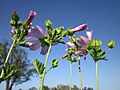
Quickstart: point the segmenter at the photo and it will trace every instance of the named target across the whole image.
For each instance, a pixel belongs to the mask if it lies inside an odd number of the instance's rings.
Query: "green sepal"
[[[51,63],[52,68],[54,68],[58,67],[58,64],[59,60],[58,59],[54,59]]]
[[[2,53],[4,49],[3,48],[2,44],[0,42],[0,53]]]

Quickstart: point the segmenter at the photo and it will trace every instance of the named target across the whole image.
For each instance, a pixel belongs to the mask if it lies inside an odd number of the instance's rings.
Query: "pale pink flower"
[[[36,12],[32,11],[30,11],[30,13],[27,20],[26,19],[26,24],[27,26],[30,25],[31,21],[32,21],[36,14]]]
[[[75,33],[76,32],[82,31],[86,29],[88,29],[88,28],[87,24],[84,24],[80,25],[73,29],[71,29],[71,32]]]

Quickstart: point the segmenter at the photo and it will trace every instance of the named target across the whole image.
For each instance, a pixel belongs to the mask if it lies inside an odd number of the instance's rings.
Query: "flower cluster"
[[[87,53],[88,54],[90,54],[95,62],[96,63],[100,60],[106,60],[106,58],[104,55],[113,48],[114,48],[115,44],[115,43],[113,40],[109,41],[107,45],[109,49],[108,51],[103,51],[101,47],[103,42],[97,39],[92,39],[93,37],[93,31],[86,31],[86,33],[87,37],[81,36],[78,38],[75,37],[75,33],[78,32],[85,31],[83,30],[88,30],[88,26],[87,24],[83,24],[76,27],[72,29],[73,28],[68,28],[66,31],[63,26],[57,27],[59,28],[55,28],[52,26],[52,22],[50,20],[46,20],[45,24],[46,30],[44,30],[38,25],[37,25],[34,27],[31,23],[34,18],[37,14],[36,12],[32,11],[30,11],[28,18],[23,22],[19,17],[16,11],[14,10],[13,9],[12,18],[10,21],[12,28],[10,35],[13,41],[13,42],[7,56],[3,67],[0,75],[0,82],[1,82],[11,77],[12,75],[17,73],[19,71],[17,70],[13,70],[13,65],[6,67],[8,62],[8,59],[10,55],[12,49],[16,46],[23,46],[28,48],[31,50],[36,50],[40,48],[41,46],[41,49],[40,54],[45,55],[46,55],[46,58],[44,63],[38,60],[39,59],[33,60],[33,64],[36,70],[40,76],[40,90],[43,90],[44,79],[47,72],[53,68],[56,68],[58,65],[58,59],[53,59],[50,64],[51,64],[50,68],[48,69],[47,70],[48,59],[53,45],[54,46],[55,46],[61,43],[61,44],[65,44],[67,48],[67,52],[66,54],[62,56],[62,59],[68,58],[66,59],[70,62],[70,66],[73,62],[77,62],[77,59],[73,57],[84,57],[84,60],[86,60]],[[66,43],[64,39],[67,36],[69,36],[70,40]],[[0,52],[2,51],[2,47],[0,44]],[[80,68],[80,61],[79,64],[79,71],[81,71]],[[70,89],[71,90],[71,86]],[[81,88],[82,90],[82,87]]]

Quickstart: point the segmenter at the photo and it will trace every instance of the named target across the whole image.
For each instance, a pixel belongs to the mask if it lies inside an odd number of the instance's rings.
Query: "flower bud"
[[[115,41],[111,40],[107,43],[107,46],[111,49],[115,47]]]
[[[16,11],[14,10],[13,9],[12,15],[12,19],[16,21],[16,23],[19,19],[19,17]]]
[[[49,20],[48,19],[45,23],[45,26],[48,28],[52,26],[52,22]]]
[[[91,42],[91,46],[94,47],[100,47],[102,45],[102,41],[98,40],[99,39],[95,39]]]
[[[13,26],[15,26],[15,20],[11,19],[10,21],[10,25]]]

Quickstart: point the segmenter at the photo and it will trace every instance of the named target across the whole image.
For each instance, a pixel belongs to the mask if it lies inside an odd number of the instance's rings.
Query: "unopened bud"
[[[111,49],[115,47],[115,41],[111,40],[107,43],[107,46]]]

